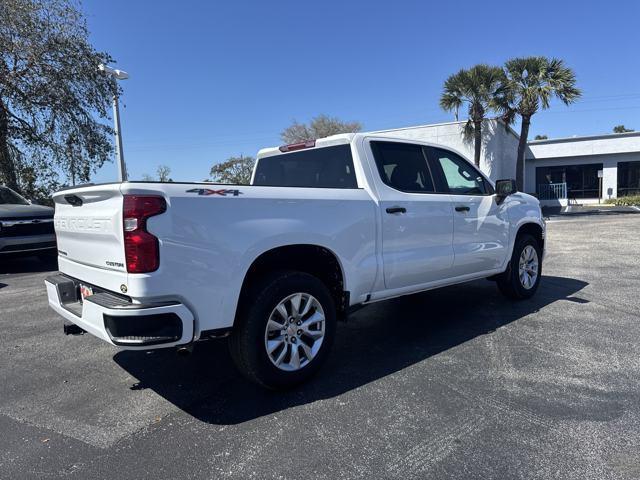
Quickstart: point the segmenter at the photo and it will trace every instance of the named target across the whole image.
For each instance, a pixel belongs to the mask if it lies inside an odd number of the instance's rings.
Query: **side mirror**
[[[496,194],[498,198],[499,202],[500,202],[510,195],[517,192],[516,182],[512,179],[503,179],[501,180],[497,180],[495,186]]]

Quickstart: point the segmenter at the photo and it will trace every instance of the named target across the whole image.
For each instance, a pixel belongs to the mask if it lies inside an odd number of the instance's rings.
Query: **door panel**
[[[449,194],[436,194],[432,176],[422,146],[395,142],[377,142],[370,142],[381,182],[378,189],[382,221],[382,249],[385,286],[389,289],[408,287],[444,279],[450,276],[450,270],[453,263],[453,211]]]
[[[508,253],[509,235],[509,224],[505,205],[496,205],[495,195],[479,196],[451,195],[454,208],[454,228],[453,244],[454,256],[453,275],[456,276],[497,269],[502,266]],[[458,212],[455,208],[461,206],[469,207],[468,211],[462,210]]]
[[[454,221],[453,245],[454,259],[451,276],[464,275],[498,269],[503,265],[508,253],[509,235],[509,224],[506,207],[497,204],[492,187],[472,165],[454,152],[439,148],[428,148],[430,164],[439,190],[449,192],[452,202]]]
[[[452,238],[453,220],[451,203],[447,195],[426,195],[421,198],[414,198],[419,195],[399,192],[396,194],[385,195],[385,199],[381,202],[383,235],[383,255],[385,284],[388,289],[405,287],[444,279],[449,276],[453,260]],[[395,207],[406,208],[406,213],[387,213],[385,209]]]

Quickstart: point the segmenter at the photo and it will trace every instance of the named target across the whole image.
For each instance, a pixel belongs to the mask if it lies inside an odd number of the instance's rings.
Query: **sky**
[[[636,54],[640,39],[640,1],[437,1],[306,1],[296,0],[248,1],[84,0],[82,5],[95,49],[108,52],[117,62],[113,65],[130,73],[130,79],[122,82],[121,117],[125,157],[131,180],[154,173],[158,165],[169,165],[174,181],[200,181],[208,177],[211,166],[235,155],[255,155],[260,148],[281,145],[279,133],[295,120],[304,122],[321,113],[363,123],[364,131],[452,121],[452,114],[442,111],[438,104],[444,80],[451,74],[480,62],[499,65],[511,57],[537,55],[562,58],[575,72],[584,98],[569,107],[555,103],[549,110],[534,115],[529,138],[542,133],[552,138],[607,133],[618,123],[640,130],[640,57]],[[105,165],[94,177],[95,182],[115,181],[118,174],[114,163]]]

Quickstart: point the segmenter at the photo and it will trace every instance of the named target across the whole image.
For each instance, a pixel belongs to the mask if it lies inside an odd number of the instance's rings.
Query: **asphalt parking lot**
[[[535,299],[514,304],[501,296],[491,281],[481,281],[368,306],[340,325],[332,356],[315,381],[288,393],[265,392],[243,380],[234,370],[223,340],[200,345],[190,357],[177,357],[173,351],[146,353],[121,352],[90,336],[64,337],[60,320],[47,306],[43,280],[53,268],[35,260],[3,261],[0,270],[0,478],[360,478],[421,479],[427,478],[486,479],[640,479],[640,212],[607,210],[601,214],[553,216],[548,224],[548,250],[541,287]]]

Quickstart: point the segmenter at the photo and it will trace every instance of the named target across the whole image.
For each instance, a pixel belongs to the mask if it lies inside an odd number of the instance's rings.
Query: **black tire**
[[[532,236],[528,234],[521,234],[516,239],[510,263],[506,271],[497,278],[497,286],[502,294],[511,299],[520,300],[531,298],[537,290],[539,285],[542,273],[542,254],[540,246],[536,239]],[[534,284],[529,288],[525,288],[520,280],[519,273],[519,262],[522,252],[528,246],[532,246],[536,251],[538,262],[538,273]]]
[[[273,389],[281,389],[290,388],[305,381],[317,372],[328,355],[334,339],[336,327],[336,309],[332,296],[324,283],[314,276],[300,272],[287,271],[274,273],[262,279],[243,297],[246,307],[240,306],[234,329],[229,339],[230,352],[235,364],[242,374],[250,380],[266,388]],[[270,359],[265,346],[265,331],[270,315],[281,301],[296,293],[305,293],[313,296],[320,304],[325,315],[324,335],[320,348],[312,359],[300,369],[293,371],[284,371],[277,367]]]

